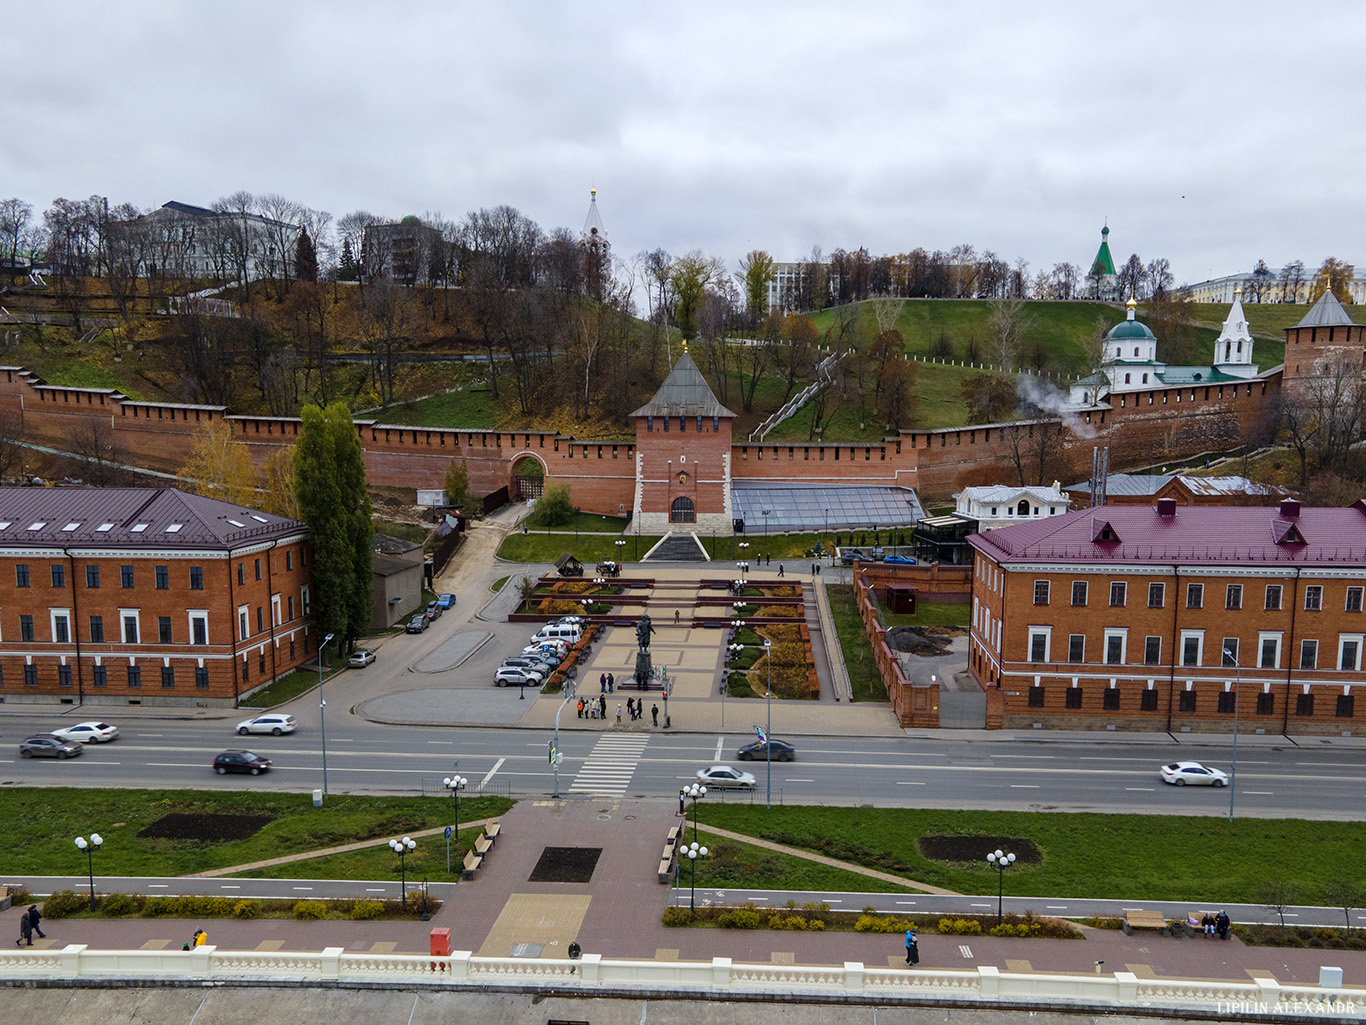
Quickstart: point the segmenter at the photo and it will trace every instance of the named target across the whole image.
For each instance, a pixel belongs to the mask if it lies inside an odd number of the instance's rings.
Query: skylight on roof
[[[106,532],[113,528],[114,524],[111,522],[106,522],[100,524],[97,528],[97,532]]]
[[[183,528],[183,524],[175,523],[167,526],[166,531],[168,533],[177,533]]]
[[[245,527],[245,524],[237,520],[228,517],[228,522],[234,526],[240,528]]]
[[[268,520],[256,514],[251,514],[251,518],[252,518],[262,523],[268,523]]]
[[[45,521],[37,521],[29,525],[28,530],[33,531],[39,530],[45,526]]]
[[[65,532],[68,532],[76,530],[80,524],[77,522],[69,522],[61,529]]]
[[[132,532],[137,533],[144,532],[148,528],[149,524],[145,523],[140,523],[134,525],[131,529]]]
[[[12,521],[4,521],[0,523],[0,530],[7,529],[12,523]]]

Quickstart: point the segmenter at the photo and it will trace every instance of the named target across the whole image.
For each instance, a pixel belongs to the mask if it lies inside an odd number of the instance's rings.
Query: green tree
[[[700,250],[696,250],[674,261],[670,269],[670,282],[674,295],[674,310],[676,326],[686,341],[697,336],[697,322],[704,298],[708,290],[721,275],[721,270],[716,259],[705,256]]]
[[[752,324],[757,324],[765,318],[769,311],[768,284],[776,280],[773,257],[764,250],[754,250],[747,254],[741,265],[740,279],[743,285],[747,311]]]
[[[295,248],[295,275],[297,280],[303,282],[316,282],[318,275],[318,265],[316,248],[306,229],[300,232]]]
[[[1352,302],[1350,286],[1355,274],[1354,266],[1330,256],[1322,264],[1315,276],[1308,300],[1311,304],[1316,303],[1322,296],[1327,288],[1331,288],[1336,298],[1345,305]]]
[[[294,452],[294,479],[300,514],[308,528],[313,549],[312,572],[315,594],[313,609],[319,635],[336,634],[349,646],[368,627],[371,619],[372,555],[373,530],[361,446],[348,409],[336,402],[325,409],[308,405],[301,411],[302,427]]]
[[[556,527],[569,523],[574,512],[570,487],[566,484],[556,484],[547,482],[542,495],[536,502],[531,518],[535,525],[546,527]]]
[[[463,504],[469,492],[469,478],[466,460],[462,458],[458,465],[453,458],[448,466],[445,476],[445,488],[449,503],[455,507]]]

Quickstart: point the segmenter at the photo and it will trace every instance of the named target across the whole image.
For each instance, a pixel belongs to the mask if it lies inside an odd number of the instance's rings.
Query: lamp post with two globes
[[[74,842],[76,847],[87,854],[88,862],[88,870],[90,893],[89,909],[93,912],[95,908],[95,890],[93,880],[93,852],[99,849],[102,844],[102,837],[96,833],[92,833],[88,842],[84,837],[78,836]]]
[[[401,902],[402,908],[406,913],[406,855],[415,849],[416,843],[409,837],[405,836],[401,840],[391,839],[387,845],[400,856],[401,876]]]

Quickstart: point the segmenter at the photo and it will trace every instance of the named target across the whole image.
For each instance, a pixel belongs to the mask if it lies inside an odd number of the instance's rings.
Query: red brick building
[[[1254,733],[1353,734],[1366,719],[1366,702],[1357,710],[1366,640],[1366,501],[1347,509],[1303,508],[1290,499],[1275,508],[1182,506],[1166,498],[1154,506],[1101,507],[970,536],[974,559],[970,669],[983,688],[999,691],[1000,726],[1211,732],[1232,730],[1236,710],[1241,729]]]
[[[0,488],[0,700],[11,702],[232,705],[248,691],[296,667],[313,651],[308,543],[304,526],[297,521],[170,489]]]

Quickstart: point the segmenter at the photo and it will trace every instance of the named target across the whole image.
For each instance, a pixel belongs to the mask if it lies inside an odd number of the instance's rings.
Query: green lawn
[[[971,610],[969,604],[959,603],[931,603],[922,601],[917,604],[916,614],[893,614],[884,610],[884,622],[889,627],[901,625],[957,627],[967,629],[970,623]]]
[[[598,562],[608,560],[636,561],[661,539],[657,536],[628,537],[626,545],[619,549],[614,542],[622,538],[611,535],[601,535],[565,533],[539,533],[532,531],[526,534],[514,533],[505,538],[497,552],[498,557],[508,561],[526,563],[553,563],[563,552],[568,551],[585,564],[585,576],[591,579]]]
[[[1196,908],[1224,902],[1260,903],[1260,890],[1269,880],[1286,879],[1295,883],[1301,902],[1322,902],[1324,885],[1346,874],[1355,879],[1356,856],[1366,845],[1366,823],[1239,818],[1232,824],[1218,817],[855,808],[777,807],[767,810],[751,804],[713,804],[700,802],[699,819],[706,823],[966,893],[990,892],[998,878],[984,860],[987,851],[1029,839],[1041,853],[1039,864],[1016,863],[1005,876],[1006,892],[1046,897],[1082,897],[1188,901]],[[921,836],[982,836],[982,860],[957,864],[928,860],[918,850]],[[756,888],[786,888],[786,865],[775,865],[772,875],[753,872],[747,885]],[[705,862],[698,868],[698,885],[712,885]],[[877,891],[882,885],[869,880],[856,889]],[[1182,792],[1172,791],[1174,807],[1181,805]]]
[[[311,795],[249,789],[257,782],[245,776],[242,791],[217,791],[56,788],[25,788],[0,791],[0,867],[10,874],[86,874],[86,858],[73,844],[74,837],[98,831],[105,842],[95,857],[95,875],[184,875],[360,841],[373,841],[374,850],[337,858],[333,867],[358,872],[360,878],[399,878],[398,860],[386,846],[388,839],[416,831],[450,824],[454,801],[442,798],[330,795],[321,809],[312,808]],[[148,827],[170,813],[192,816],[264,816],[270,819],[248,838],[215,841],[210,834],[211,819],[196,819],[191,839],[162,839],[138,835]],[[423,839],[408,860],[409,879],[445,870],[444,840]],[[513,802],[500,797],[467,797],[461,801],[461,818],[466,821],[503,813]],[[334,878],[315,860],[294,863],[280,874],[309,878]],[[212,777],[207,754],[202,774]]]
[[[291,700],[308,691],[320,683],[316,668],[312,670],[296,669],[243,699],[242,704],[243,708],[271,708]],[[332,668],[325,670],[324,683],[338,672],[345,670],[345,659],[339,657],[333,649],[329,647],[328,652],[331,656]]]
[[[498,426],[499,418],[498,403],[486,388],[468,388],[388,408],[369,415],[382,423],[417,426],[493,430]]]
[[[765,888],[792,890],[867,892],[912,892],[908,888],[896,886],[858,873],[831,867],[799,857],[784,854],[709,833],[705,828],[698,828],[697,842],[709,848],[709,857],[697,861],[697,884],[715,888],[754,888],[761,885]],[[684,863],[679,883],[686,888],[690,881],[691,863]],[[682,842],[693,842],[693,828],[688,823]],[[757,883],[761,880],[778,881],[773,885]]]
[[[854,701],[889,701],[886,688],[877,672],[872,656],[870,642],[854,602],[852,585],[834,585],[827,588],[834,623],[851,686]]]

